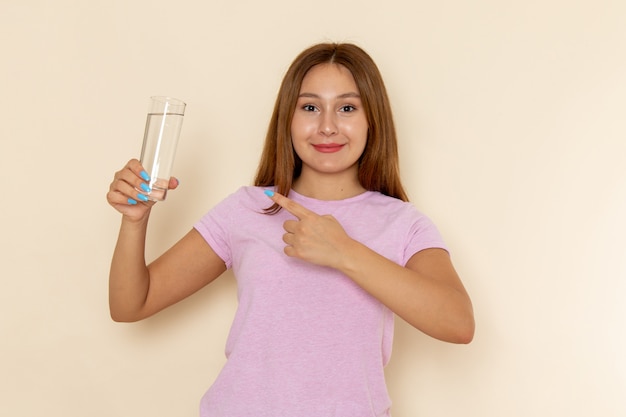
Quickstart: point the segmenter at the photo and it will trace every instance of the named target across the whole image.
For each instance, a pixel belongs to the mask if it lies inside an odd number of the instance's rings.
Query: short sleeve
[[[413,255],[423,250],[433,248],[439,248],[450,252],[441,234],[435,224],[424,214],[413,208],[413,214],[414,218],[408,231],[403,258],[403,264],[404,266]]]
[[[232,265],[232,253],[231,236],[232,218],[236,205],[236,196],[233,194],[216,205],[197,221],[194,227],[201,235],[218,256],[223,260],[229,269]]]

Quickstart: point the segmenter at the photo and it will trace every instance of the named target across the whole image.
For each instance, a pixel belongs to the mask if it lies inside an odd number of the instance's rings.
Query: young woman
[[[138,160],[132,160],[116,174],[106,198],[124,216],[110,270],[110,311],[115,321],[136,321],[151,315],[199,290],[231,267],[237,279],[239,304],[226,345],[227,363],[201,402],[201,417],[316,416],[358,417],[390,416],[390,404],[383,373],[392,349],[394,312],[417,329],[439,340],[467,344],[473,339],[474,323],[471,302],[455,270],[442,238],[430,220],[408,203],[399,176],[396,136],[388,98],[379,70],[366,52],[352,44],[318,44],[302,52],[287,71],[279,92],[254,185],[243,187],[210,210],[177,244],[147,266],[143,255],[151,203],[139,192],[147,176]],[[170,180],[170,188],[177,188],[177,179]]]

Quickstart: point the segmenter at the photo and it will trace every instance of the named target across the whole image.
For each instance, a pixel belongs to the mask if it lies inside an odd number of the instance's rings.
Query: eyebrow
[[[350,98],[360,98],[360,94],[359,94],[355,92],[349,92],[340,95],[335,98],[341,99]],[[320,96],[316,94],[304,92],[304,93],[299,94],[298,98],[302,97],[307,98],[320,98]]]

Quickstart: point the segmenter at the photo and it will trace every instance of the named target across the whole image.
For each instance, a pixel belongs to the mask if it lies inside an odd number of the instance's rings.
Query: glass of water
[[[141,154],[141,162],[150,177],[149,185],[152,190],[148,194],[149,199],[153,201],[163,201],[166,197],[171,172],[182,125],[186,103],[174,98],[154,95],[151,99],[147,118]]]

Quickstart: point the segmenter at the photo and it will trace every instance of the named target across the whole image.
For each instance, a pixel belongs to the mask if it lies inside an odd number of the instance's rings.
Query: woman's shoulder
[[[234,195],[241,203],[245,203],[249,204],[253,207],[259,207],[266,208],[271,202],[265,193],[266,190],[271,189],[273,190],[273,187],[266,187],[247,185],[241,187],[235,191]]]
[[[264,193],[265,187],[249,186],[241,186],[222,199],[214,208],[224,208],[228,210],[234,210],[247,209],[262,210],[267,207],[269,201],[267,197]]]
[[[252,186],[247,185],[240,187],[227,196],[224,201],[263,201],[267,200],[267,196],[263,192],[270,187],[266,187]]]
[[[416,206],[411,202],[402,200],[398,198],[386,195],[376,191],[369,191],[366,199],[367,203],[380,208],[380,209],[394,211],[400,211],[419,212]]]
[[[371,192],[368,201],[371,215],[377,216],[379,218],[384,219],[389,223],[409,225],[413,225],[417,227],[429,227],[433,222],[431,218],[421,210],[411,201],[406,201],[376,192]]]
[[[268,202],[270,202],[264,192],[264,188],[252,186],[242,186],[237,189],[226,196],[208,210],[203,217],[203,220],[209,219],[213,219],[222,223],[235,223],[250,215],[255,215],[262,212],[269,206]]]

